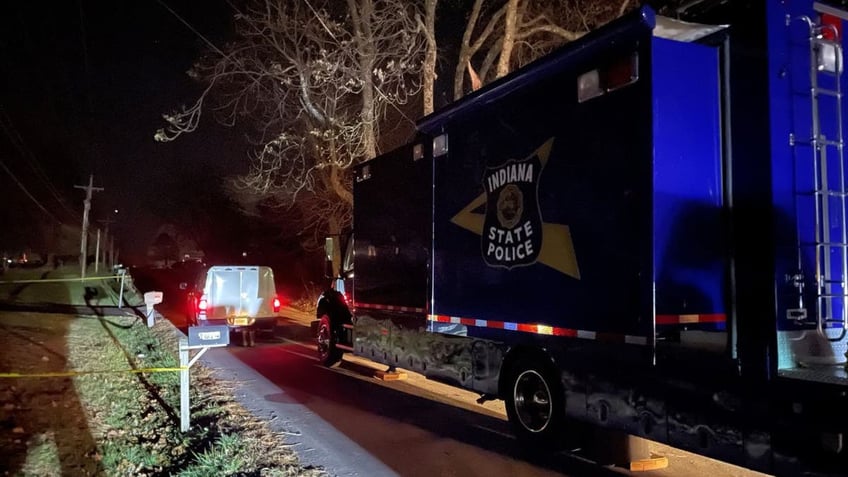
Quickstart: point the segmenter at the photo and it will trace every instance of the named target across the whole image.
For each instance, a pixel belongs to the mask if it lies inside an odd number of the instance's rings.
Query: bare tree
[[[375,156],[379,151],[380,123],[387,109],[401,106],[420,90],[419,78],[425,42],[417,6],[402,0],[348,0],[344,3],[330,0],[257,0],[235,16],[238,39],[223,50],[198,61],[191,73],[208,85],[194,105],[164,116],[168,126],[158,131],[155,139],[166,142],[197,128],[202,111],[211,106],[220,122],[231,125],[239,118],[248,119],[258,130],[249,173],[233,178],[229,190],[247,210],[298,208],[292,213],[301,219],[300,225],[317,233],[335,233],[350,223],[352,199],[349,169],[352,165]]]
[[[457,65],[454,76],[454,98],[458,100],[464,93],[464,81],[466,74],[477,74],[484,83],[505,75],[510,71],[544,55],[566,42],[576,40],[588,32],[623,14],[638,3],[633,0],[621,0],[616,2],[602,0],[475,0],[468,18],[462,40]],[[476,61],[479,66],[476,70],[471,66],[476,58],[481,58]],[[490,74],[493,65],[496,65],[494,73]]]
[[[425,57],[422,72],[423,102],[423,114],[426,115],[432,113],[434,109],[434,86],[436,77],[437,46],[435,24],[436,11],[438,0],[424,0],[424,6],[425,16],[422,29],[426,38],[426,44]]]

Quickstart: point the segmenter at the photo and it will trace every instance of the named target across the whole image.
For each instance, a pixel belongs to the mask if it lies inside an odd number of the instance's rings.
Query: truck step
[[[653,456],[649,458],[631,461],[629,466],[629,470],[635,472],[655,470],[667,468],[669,464],[667,456]]]
[[[408,374],[404,372],[396,371],[381,371],[377,370],[379,371],[375,371],[374,376],[379,379],[385,381],[405,380],[408,379]]]

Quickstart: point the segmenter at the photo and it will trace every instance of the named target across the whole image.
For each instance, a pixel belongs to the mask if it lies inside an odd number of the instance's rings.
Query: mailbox
[[[221,347],[229,345],[229,327],[225,325],[220,326],[192,326],[188,328],[188,348],[215,347]]]
[[[163,292],[157,291],[153,291],[144,293],[144,300],[146,305],[151,306],[162,303],[163,299]]]

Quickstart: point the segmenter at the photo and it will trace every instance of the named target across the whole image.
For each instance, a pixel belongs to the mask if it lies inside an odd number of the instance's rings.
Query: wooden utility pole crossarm
[[[93,175],[90,175],[89,182],[87,186],[74,185],[75,188],[86,190],[86,197],[84,201],[84,210],[82,226],[82,232],[80,254],[81,277],[85,278],[86,267],[87,263],[87,237],[89,222],[89,213],[91,205],[91,201],[93,192],[99,192],[105,190],[102,188],[93,186]]]

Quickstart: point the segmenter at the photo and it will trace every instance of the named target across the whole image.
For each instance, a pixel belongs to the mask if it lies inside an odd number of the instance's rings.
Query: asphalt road
[[[333,475],[350,476],[534,476],[575,475],[616,476],[622,474],[566,454],[541,457],[530,455],[519,447],[501,416],[481,406],[477,412],[467,409],[468,403],[418,386],[417,380],[384,382],[373,377],[373,371],[379,367],[357,359],[343,361],[337,368],[327,369],[317,362],[314,349],[292,341],[257,343],[255,348],[230,347],[206,353],[205,364],[219,371],[219,376],[239,383],[240,400],[254,412],[268,419],[275,430],[285,433],[287,442],[296,446],[296,450],[305,464],[323,467]]]
[[[581,457],[579,452],[536,455],[523,450],[512,436],[499,401],[480,406],[473,401],[476,395],[411,374],[406,381],[382,381],[374,377],[374,370],[386,368],[366,360],[349,356],[337,367],[328,369],[318,363],[308,323],[311,317],[300,314],[289,319],[281,319],[275,336],[259,337],[254,348],[234,346],[211,350],[202,358],[205,364],[216,371],[218,376],[237,384],[237,399],[250,410],[268,422],[272,429],[283,434],[285,445],[292,445],[304,464],[324,468],[332,475],[377,477],[394,475],[411,476],[618,476],[631,474],[621,469],[600,466]],[[749,471],[662,446],[661,453],[672,461],[668,469],[632,474],[647,477],[690,476],[728,477],[755,475]],[[167,297],[160,311],[178,327],[183,328],[182,298]],[[144,280],[136,280],[137,285],[144,291]]]
[[[523,450],[511,434],[500,400],[480,406],[474,402],[475,394],[427,380],[416,373],[401,381],[383,381],[374,377],[374,371],[386,368],[367,360],[347,355],[339,366],[328,369],[318,363],[307,323],[302,320],[281,320],[275,337],[263,337],[253,349],[236,346],[212,350],[204,356],[204,362],[222,378],[237,383],[237,397],[249,409],[266,420],[274,430],[283,433],[287,445],[293,445],[304,464],[320,467],[337,476],[560,476],[607,476],[638,475],[644,477],[692,476],[727,477],[759,475],[743,469],[663,446],[657,450],[670,457],[671,463],[668,469],[632,474],[619,468],[600,466],[584,458],[581,452],[536,455]],[[171,313],[177,323],[181,325],[179,315]]]

